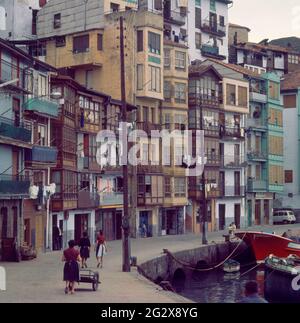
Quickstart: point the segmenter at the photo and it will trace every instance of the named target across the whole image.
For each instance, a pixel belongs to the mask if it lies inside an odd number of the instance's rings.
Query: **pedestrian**
[[[258,295],[258,283],[255,281],[248,281],[245,285],[244,292],[244,296],[242,300],[238,303],[268,303],[266,300]]]
[[[71,239],[68,243],[69,247],[68,249],[64,250],[62,259],[65,263],[64,268],[64,281],[66,282],[65,293],[68,294],[69,292],[74,295],[75,291],[75,282],[79,282],[79,266],[78,262],[82,261],[81,260],[79,251],[75,248],[75,241]]]
[[[53,250],[59,250],[59,229],[57,225],[53,225],[53,231],[52,229],[53,235]]]
[[[100,230],[98,235],[97,237],[96,250],[97,268],[101,267],[102,269],[103,267],[103,257],[106,253],[107,252],[107,248],[106,244],[105,237],[102,230]]]
[[[142,227],[143,231],[142,229],[143,233],[143,237],[146,238],[147,238],[147,226],[145,222],[144,222]]]
[[[235,224],[233,221],[228,228],[229,236],[230,240],[234,239],[236,230],[237,229]]]
[[[83,235],[81,239],[80,240],[79,244],[80,250],[80,254],[82,261],[82,268],[87,268],[87,260],[90,256],[90,249],[91,245],[90,240],[88,237],[88,233],[87,232],[83,232]]]

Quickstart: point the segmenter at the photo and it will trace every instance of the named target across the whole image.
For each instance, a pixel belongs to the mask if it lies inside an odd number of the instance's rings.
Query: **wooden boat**
[[[269,257],[265,259],[265,283],[264,281],[265,289],[265,296],[267,300],[274,302],[299,303],[300,301],[300,258],[294,255],[284,258],[277,257],[271,254]]]
[[[223,265],[223,271],[227,273],[235,273],[240,271],[240,263],[234,260],[230,259],[231,260],[227,260]]]
[[[300,244],[293,241],[293,240],[274,234],[267,233],[261,232],[252,232],[241,231],[234,233],[238,238],[243,239],[246,244],[250,247],[257,262],[262,264],[266,258],[271,254],[278,257],[285,258],[292,254],[300,257]]]

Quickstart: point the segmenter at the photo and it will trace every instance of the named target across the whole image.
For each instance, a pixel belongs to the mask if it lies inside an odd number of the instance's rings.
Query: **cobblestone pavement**
[[[36,260],[18,263],[0,263],[1,266],[5,267],[7,275],[7,291],[3,292],[0,291],[0,302],[37,302],[35,303],[52,302],[58,303],[71,302],[115,303],[132,302],[158,303],[181,302],[188,302],[188,300],[176,294],[164,291],[159,287],[153,284],[137,273],[134,267],[131,273],[123,273],[121,270],[122,256],[122,248],[121,241],[113,241],[108,243],[108,253],[105,257],[104,262],[104,268],[99,270],[101,283],[97,292],[92,292],[91,285],[85,284],[80,284],[75,295],[64,295],[64,283],[62,280],[62,274],[63,264],[61,261],[61,252],[41,253]],[[152,238],[135,240],[131,240],[132,250],[132,255],[137,257],[139,263],[157,257],[162,254],[163,248],[167,248],[171,251],[185,250],[195,248],[201,245],[201,235],[184,235],[182,236],[173,236]],[[282,233],[290,228],[300,229],[300,225],[280,226],[273,227],[265,226],[264,230],[268,229],[277,233]],[[224,232],[208,233],[209,241],[219,241],[223,240],[222,236]],[[93,250],[88,263],[91,268],[95,269],[96,263]],[[257,230],[262,230],[262,227],[256,227]]]

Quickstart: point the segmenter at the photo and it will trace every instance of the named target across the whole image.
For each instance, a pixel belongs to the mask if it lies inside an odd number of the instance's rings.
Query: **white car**
[[[290,210],[278,210],[273,213],[273,223],[276,224],[280,223],[287,224],[293,224],[296,222],[296,218],[294,212]]]

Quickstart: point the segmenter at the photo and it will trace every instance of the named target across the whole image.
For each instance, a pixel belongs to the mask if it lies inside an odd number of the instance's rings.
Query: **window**
[[[270,98],[275,100],[279,100],[279,83],[271,82],[270,82],[269,86],[270,94]]]
[[[186,84],[184,83],[175,83],[175,101],[178,103],[185,103],[186,101]]]
[[[285,95],[283,96],[284,108],[296,108],[297,104],[297,96],[295,95]]]
[[[227,84],[226,86],[227,98],[227,102],[225,102],[229,105],[236,105],[236,87],[235,85]]]
[[[202,43],[201,37],[201,33],[197,32],[195,34],[195,43],[196,49],[201,49],[201,41]]]
[[[215,11],[216,11],[216,0],[210,0],[210,10]]]
[[[269,181],[270,185],[283,185],[283,184],[284,178],[283,180],[284,174],[283,168],[282,166],[270,165],[269,170]]]
[[[110,8],[111,6],[111,11],[114,12],[118,12],[119,10],[119,5],[114,3],[111,3]]]
[[[195,28],[201,29],[201,9],[196,7],[195,10]]]
[[[165,49],[164,52],[164,67],[169,69],[171,65],[171,51],[169,49]]]
[[[225,24],[225,17],[223,16],[219,16],[219,20],[220,26],[223,26],[224,28]]]
[[[138,64],[137,67],[137,90],[143,90],[143,64]]]
[[[46,125],[43,125],[39,124],[38,127],[38,140],[37,144],[41,146],[45,146],[47,145],[46,134],[47,133],[46,129]]]
[[[40,74],[38,76],[38,96],[40,97],[47,96],[48,94],[48,87],[47,76]]]
[[[144,106],[143,109],[143,122],[149,122],[149,112],[148,107]]]
[[[274,136],[270,135],[269,138],[269,154],[274,155],[283,156],[283,138],[281,137]]]
[[[64,47],[66,44],[66,40],[65,36],[57,36],[55,39],[56,47]]]
[[[57,14],[55,14],[54,17],[53,28],[56,29],[60,28],[61,26],[61,14],[59,13]]]
[[[142,147],[142,162],[144,165],[148,165],[149,161],[149,149],[148,144],[143,144]]]
[[[293,170],[285,170],[285,183],[293,183]]]
[[[155,67],[150,65],[149,68],[150,83],[149,84],[149,91],[161,93],[161,70],[159,67]]]
[[[186,65],[186,56],[184,52],[175,51],[175,67],[178,69],[185,69]]]
[[[98,51],[102,51],[103,49],[103,34],[98,34],[97,37],[97,47]]]
[[[174,178],[175,198],[176,197],[185,197],[186,195],[186,178]]]
[[[171,186],[171,178],[169,177],[164,177],[165,183],[165,197],[171,197],[172,193]]]
[[[288,57],[288,63],[291,64],[299,64],[300,60],[298,55],[289,54]]]
[[[156,122],[156,111],[155,107],[151,107],[151,121],[154,125]]]
[[[77,36],[73,38],[73,51],[74,53],[78,53],[87,52],[89,49],[89,35],[83,35],[81,36]]]
[[[244,87],[238,86],[238,96],[239,106],[243,107],[247,107],[248,105],[248,92],[246,87]]]
[[[32,10],[32,35],[37,35],[37,15],[39,10],[33,9]],[[0,25],[0,29],[1,31],[1,27]],[[1,19],[1,14],[0,17]]]
[[[268,120],[269,118],[269,124],[280,127],[284,126],[283,125],[283,115],[282,111],[277,109],[271,108],[269,110]]]
[[[170,129],[171,123],[171,114],[167,113],[166,113],[164,117],[164,124],[166,129]]]
[[[137,50],[138,52],[142,52],[144,50],[143,47],[143,30],[138,30],[137,33]]]
[[[161,38],[160,34],[157,34],[152,32],[148,32],[148,46],[149,52],[160,55],[161,51],[161,43],[160,38]]]
[[[171,99],[171,82],[169,81],[164,81],[164,95],[165,101],[170,101]]]

